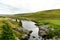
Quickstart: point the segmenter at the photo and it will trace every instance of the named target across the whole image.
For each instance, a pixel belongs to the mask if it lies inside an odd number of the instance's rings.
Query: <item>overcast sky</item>
[[[30,12],[34,12],[43,10],[56,9],[60,9],[60,0],[0,0],[0,14],[14,14],[19,13]]]

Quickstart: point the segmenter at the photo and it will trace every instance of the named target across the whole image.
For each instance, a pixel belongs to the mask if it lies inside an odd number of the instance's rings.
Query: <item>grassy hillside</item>
[[[55,9],[57,10],[51,10],[41,11],[33,13],[29,13],[28,15],[28,13],[24,14],[18,14],[14,16],[20,19],[25,19],[29,20],[33,20],[37,21],[35,20],[47,19],[60,19],[60,9]]]

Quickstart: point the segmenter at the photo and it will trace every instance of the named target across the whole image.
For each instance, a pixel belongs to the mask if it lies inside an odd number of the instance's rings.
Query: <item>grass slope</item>
[[[20,19],[25,19],[29,20],[33,20],[37,21],[35,20],[47,19],[60,19],[60,9],[55,9],[57,10],[49,10],[38,12],[32,13],[26,14],[28,13],[24,14],[18,14],[14,16]]]
[[[17,29],[21,27],[19,24],[21,24],[15,21],[13,21],[9,18],[0,18],[0,40],[16,40],[16,36],[18,38],[27,33],[23,32],[19,32],[13,29],[13,28]]]

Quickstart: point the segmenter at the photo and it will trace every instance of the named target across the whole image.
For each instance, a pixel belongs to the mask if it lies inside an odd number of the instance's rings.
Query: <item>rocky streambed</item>
[[[47,35],[48,37],[47,33],[49,30],[53,30],[49,28],[48,29],[48,25],[39,26],[39,27],[35,25],[37,23],[30,21],[23,20],[21,21],[22,23],[23,28],[28,30],[29,31],[30,31],[28,34],[23,37],[22,38],[21,40],[23,39],[24,40],[47,40],[52,38],[53,37],[48,38]],[[24,39],[24,38],[25,38],[26,39]]]

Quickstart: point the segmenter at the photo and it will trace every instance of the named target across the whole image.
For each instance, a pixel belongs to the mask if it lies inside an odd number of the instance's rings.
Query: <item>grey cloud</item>
[[[4,8],[3,10],[7,10],[5,11],[13,13],[18,12],[24,12],[31,11],[27,9],[20,7],[22,8],[17,8],[6,4],[0,3],[0,8]],[[2,9],[0,9],[0,10],[1,10]]]

